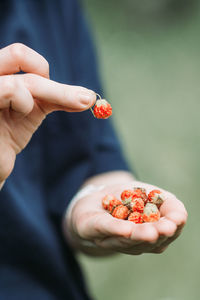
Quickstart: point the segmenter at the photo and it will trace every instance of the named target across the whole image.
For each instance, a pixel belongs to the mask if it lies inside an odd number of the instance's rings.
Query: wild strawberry
[[[158,205],[156,206],[160,207],[164,201],[164,197],[163,193],[159,190],[152,190],[148,195],[148,201],[152,203]]]
[[[106,119],[112,115],[112,108],[110,104],[104,99],[98,99],[96,102],[96,103],[93,109],[93,114],[96,118],[101,119]]]
[[[133,221],[135,223],[143,223],[143,219],[141,213],[140,213],[136,211],[134,212],[133,212],[129,215],[128,219],[129,221]]]
[[[111,213],[116,206],[122,205],[122,202],[118,199],[114,197],[110,202],[108,206],[108,211]]]
[[[115,196],[111,195],[112,194],[108,194],[104,196],[102,200],[102,205],[105,210],[109,209],[108,208],[108,206],[111,200],[115,199]]]
[[[160,217],[160,213],[156,205],[152,203],[150,203],[148,202],[144,208],[144,211],[142,217],[144,222],[153,222],[158,221]]]
[[[129,211],[127,207],[123,205],[118,205],[120,206],[115,207],[112,213],[112,216],[119,219],[126,219],[128,217]]]
[[[142,198],[142,199],[146,205],[147,201],[148,198],[147,197],[146,190],[143,188],[136,187],[136,189],[135,187],[132,195],[133,200],[135,198]]]
[[[105,209],[109,211],[110,212],[112,212],[113,208],[117,206],[117,205],[121,205],[122,203],[121,201],[117,199],[114,195],[110,194],[107,194],[107,195],[103,197],[102,201],[102,205],[104,208]]]
[[[133,212],[137,211],[138,212],[143,213],[144,209],[144,200],[143,202],[142,198],[133,198],[130,203],[130,207]]]
[[[133,193],[133,190],[124,190],[121,195],[122,203],[125,204],[129,204],[131,202]]]

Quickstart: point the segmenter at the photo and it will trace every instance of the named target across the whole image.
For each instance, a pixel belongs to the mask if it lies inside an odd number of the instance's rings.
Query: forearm
[[[82,195],[81,192],[74,197],[69,207],[68,208],[64,217],[63,228],[65,236],[68,242],[74,249],[82,252],[89,255],[94,256],[102,256],[107,255],[114,254],[114,252],[97,247],[94,242],[89,241],[81,238],[76,234],[76,230],[73,227],[74,222],[73,221],[74,216],[73,211],[74,205],[79,199],[79,194],[81,198],[82,197],[97,192],[107,186],[115,184],[119,184],[132,182],[135,179],[131,173],[124,171],[115,171],[113,172],[109,172],[105,173],[92,177],[85,181],[83,185],[80,190],[84,190]]]

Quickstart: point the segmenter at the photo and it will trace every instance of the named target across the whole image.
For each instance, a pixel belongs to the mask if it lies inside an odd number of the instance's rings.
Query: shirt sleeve
[[[127,160],[126,160],[118,138],[112,124],[111,120],[100,120],[94,119],[93,123],[92,134],[93,147],[92,160],[92,176],[100,173],[118,170],[125,170],[130,171]]]

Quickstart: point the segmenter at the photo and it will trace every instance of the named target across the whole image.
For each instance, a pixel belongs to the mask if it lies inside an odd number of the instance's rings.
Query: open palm
[[[143,187],[149,192],[150,190],[157,189],[157,187],[140,182],[134,181],[134,183],[111,185],[98,192],[94,193],[79,200],[75,203],[68,219],[68,230],[71,229],[71,237],[83,244],[87,241],[100,248],[133,255],[141,254],[146,252],[155,253],[160,253],[174,240],[178,237],[187,219],[187,213],[182,202],[177,199],[174,195],[161,189],[164,194],[165,200],[160,209],[161,217],[159,221],[152,223],[135,224],[130,221],[117,219],[115,218],[102,208],[101,200],[104,195],[110,193],[119,198],[122,190],[137,187]]]

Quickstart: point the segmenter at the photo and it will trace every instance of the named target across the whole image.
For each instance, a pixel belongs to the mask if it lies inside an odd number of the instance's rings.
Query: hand
[[[85,110],[92,106],[96,99],[96,94],[92,91],[82,87],[65,85],[49,80],[49,66],[47,61],[40,55],[36,52],[22,44],[13,44],[0,50],[0,140],[0,183],[6,179],[12,171],[16,156],[28,143],[32,136],[48,113],[57,110],[63,110],[69,112],[76,112]],[[26,74],[13,74],[23,70]]]
[[[125,189],[136,187],[142,187],[149,191],[158,188],[154,186],[140,182],[135,181],[131,183],[123,184],[111,185],[100,191],[80,199],[74,204],[73,209],[70,209],[65,220],[66,224],[65,222],[65,231],[67,235],[74,247],[79,247],[84,253],[84,241],[89,241],[94,245],[96,245],[97,253],[106,252],[118,252],[136,255],[144,253],[160,253],[164,251],[170,243],[176,239],[180,235],[181,231],[187,220],[187,213],[182,202],[177,199],[173,194],[159,188],[164,192],[165,200],[160,209],[161,217],[159,221],[152,223],[134,224],[133,222],[125,220],[120,220],[113,217],[106,211],[102,207],[101,201],[104,195],[110,193],[119,198],[122,191]]]

